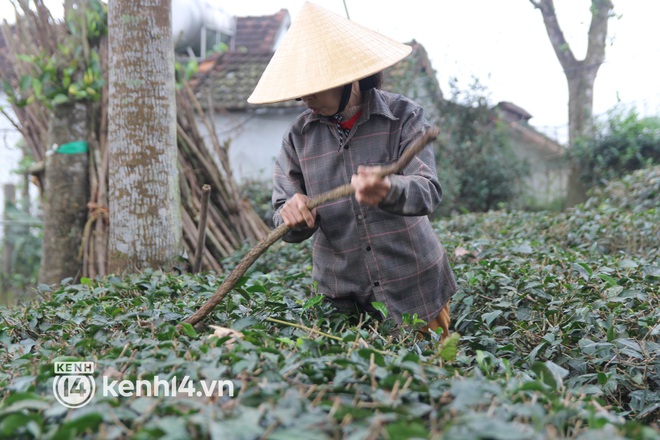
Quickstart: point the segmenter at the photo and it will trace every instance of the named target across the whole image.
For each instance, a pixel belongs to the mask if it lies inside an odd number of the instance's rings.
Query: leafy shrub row
[[[4,391],[0,408],[0,438],[94,438],[331,439],[335,438],[552,439],[659,439],[657,420],[660,413],[660,262],[658,258],[657,209],[616,210],[619,200],[604,193],[603,197],[566,214],[499,212],[458,216],[436,223],[438,233],[452,256],[461,288],[452,301],[454,339],[440,347],[437,336],[416,337],[414,316],[401,329],[368,317],[356,322],[333,312],[317,293],[310,275],[309,244],[273,246],[211,315],[209,322],[243,332],[240,338],[212,336],[213,330],[176,325],[202,305],[223,279],[215,274],[179,275],[150,272],[123,278],[114,277],[52,288],[42,285],[37,302],[2,310],[0,329],[0,388]],[[68,410],[53,399],[54,361],[75,359],[96,361],[98,387],[102,376],[133,381],[160,376],[231,380],[237,393],[234,397],[97,397],[82,409]],[[646,196],[631,176],[629,199]],[[611,236],[618,233],[633,246],[613,245]],[[224,263],[230,269],[240,254]],[[648,182],[649,173],[634,178]]]

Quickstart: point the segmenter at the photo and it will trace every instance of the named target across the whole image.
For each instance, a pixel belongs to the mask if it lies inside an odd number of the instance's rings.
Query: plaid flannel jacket
[[[299,242],[313,235],[313,277],[318,283],[319,291],[336,302],[353,301],[364,306],[375,300],[385,304],[391,317],[400,323],[403,313],[416,314],[427,322],[435,318],[458,288],[446,254],[427,217],[441,201],[442,191],[437,178],[433,149],[430,144],[398,175],[390,176],[392,187],[385,199],[376,207],[362,206],[352,197],[339,200],[318,207],[315,229],[303,228],[290,231],[283,239],[290,242]],[[395,161],[402,153],[429,125],[420,106],[404,96],[373,89],[365,93],[361,116],[343,141],[332,118],[314,115],[309,109],[297,117],[284,137],[282,147],[274,166],[272,203],[275,209],[274,221],[276,226],[282,223],[279,211],[284,203],[297,192],[312,197],[349,182],[359,165],[383,165]]]

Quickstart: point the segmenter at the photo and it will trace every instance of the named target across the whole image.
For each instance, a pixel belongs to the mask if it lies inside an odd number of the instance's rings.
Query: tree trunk
[[[613,5],[611,0],[591,0],[591,21],[588,33],[588,44],[586,56],[583,60],[576,59],[563,34],[557,18],[553,0],[529,0],[533,5],[541,11],[545,27],[554,50],[567,78],[569,94],[569,147],[573,146],[581,137],[589,134],[593,124],[593,95],[594,85],[598,70],[605,59],[605,50],[608,26],[608,21]],[[569,189],[567,201],[567,205],[571,206],[586,200],[586,187],[579,179],[580,170],[572,164],[569,179]]]
[[[108,272],[113,273],[141,270],[147,268],[170,268],[182,254],[182,233],[177,160],[174,55],[171,26],[171,0],[114,0],[109,2],[109,124],[108,137],[109,159],[109,210],[110,226]]]
[[[569,97],[569,146],[574,146],[577,141],[583,136],[590,134],[593,126],[593,92],[597,69],[597,68],[589,68],[580,70],[578,74],[566,74],[568,83]],[[587,199],[588,186],[580,179],[581,169],[576,163],[570,163],[570,169],[567,186],[568,190],[566,202],[566,206],[570,207],[585,202]]]
[[[80,276],[82,265],[78,256],[87,215],[87,203],[89,199],[88,166],[88,157],[86,142],[88,133],[87,106],[80,103],[59,105],[55,107],[49,124],[48,145],[57,148],[47,152],[45,162],[45,182],[43,208],[43,240],[39,282],[45,284],[56,284],[66,278]]]

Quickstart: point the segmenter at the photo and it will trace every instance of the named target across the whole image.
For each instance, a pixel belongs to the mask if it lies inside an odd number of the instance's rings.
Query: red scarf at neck
[[[344,130],[351,130],[353,127],[358,118],[361,116],[362,112],[360,109],[358,112],[349,119],[345,121],[342,121],[339,123],[341,128]]]

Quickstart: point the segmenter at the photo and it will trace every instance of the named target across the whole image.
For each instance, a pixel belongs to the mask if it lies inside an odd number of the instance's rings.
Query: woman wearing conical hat
[[[320,290],[340,311],[377,313],[371,304],[376,301],[386,304],[389,317],[400,323],[404,314],[415,315],[426,321],[431,330],[443,328],[443,338],[448,335],[450,299],[457,287],[447,256],[427,217],[441,201],[442,191],[437,178],[433,150],[430,145],[399,174],[380,179],[375,173],[379,166],[395,161],[409,145],[429,127],[423,109],[407,97],[379,90],[383,70],[406,57],[411,48],[306,1],[263,74],[248,102],[260,105],[300,98],[308,107],[289,127],[274,167],[273,188],[274,221],[276,226],[285,223],[292,229],[283,240],[296,243],[313,236],[313,276]],[[306,207],[309,198],[350,182],[356,196],[325,204],[311,211]]]

